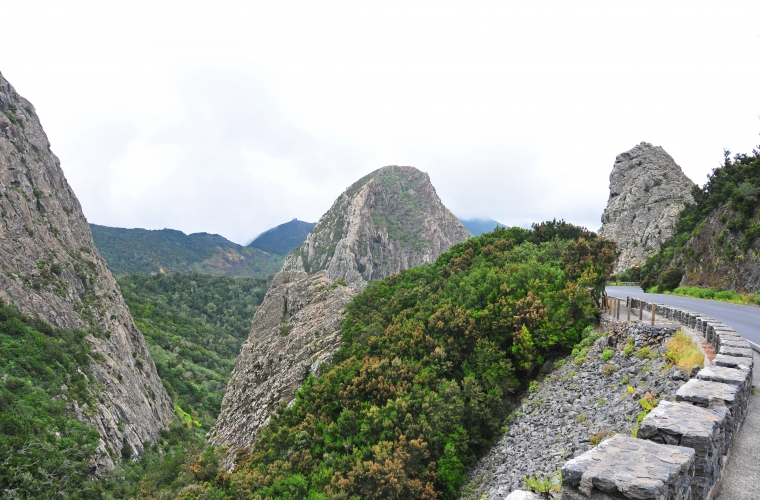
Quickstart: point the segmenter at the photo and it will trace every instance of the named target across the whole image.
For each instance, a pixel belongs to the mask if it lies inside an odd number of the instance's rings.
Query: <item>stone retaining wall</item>
[[[642,421],[637,438],[618,435],[582,455],[567,462],[561,469],[563,481],[562,499],[711,499],[730,454],[731,446],[747,411],[752,379],[753,353],[749,343],[731,328],[702,314],[628,297],[628,306],[634,309],[642,308],[651,312],[654,304],[657,317],[682,324],[697,333],[714,347],[717,354],[713,364],[704,368],[676,391],[676,402],[663,401]],[[642,440],[651,441],[648,445],[641,444]]]

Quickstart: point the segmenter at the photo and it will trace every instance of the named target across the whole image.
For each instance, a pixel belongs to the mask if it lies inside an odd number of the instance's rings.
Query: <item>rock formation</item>
[[[673,234],[679,213],[687,202],[694,202],[690,192],[694,184],[662,147],[643,142],[628,151],[617,156],[610,178],[610,194],[607,206],[602,216],[602,225],[598,235],[615,240],[621,253],[615,267],[615,274],[632,267],[643,264],[647,258],[657,252],[661,243]]]
[[[343,280],[351,286],[362,288],[370,281],[383,278],[409,268],[434,261],[439,255],[470,236],[459,220],[444,206],[431,183],[428,174],[411,167],[387,166],[373,172],[356,182],[340,195],[328,212],[324,214],[302,245],[292,252],[284,263],[283,270],[299,270],[311,273],[325,269],[331,280]]]
[[[310,275],[301,271],[283,271],[278,273],[253,319],[251,334],[242,349],[230,378],[219,417],[207,438],[216,446],[229,445],[234,456],[234,450],[252,444],[257,434],[257,430],[268,422],[271,413],[281,403],[291,401],[295,392],[309,374],[318,375],[319,366],[322,362],[330,360],[340,343],[344,308],[356,293],[355,289],[335,283],[323,271]]]
[[[98,473],[113,467],[107,447],[118,455],[127,442],[136,453],[142,453],[144,442],[153,440],[173,415],[171,402],[159,378],[141,332],[136,328],[116,282],[94,245],[89,227],[78,201],[67,181],[31,103],[17,94],[13,87],[0,74],[0,266],[0,298],[26,312],[62,329],[84,329],[97,359],[93,359],[93,375],[100,387],[100,402],[96,408],[72,408],[80,420],[95,425],[102,438],[95,469]]]

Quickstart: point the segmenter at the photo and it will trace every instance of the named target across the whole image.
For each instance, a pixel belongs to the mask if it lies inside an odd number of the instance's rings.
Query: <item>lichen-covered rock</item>
[[[298,270],[313,273],[324,269],[331,280],[344,280],[351,286],[362,288],[370,281],[384,278],[405,269],[432,262],[442,253],[470,236],[462,224],[442,203],[430,181],[428,174],[411,167],[387,166],[373,172],[356,182],[343,193],[312,230],[303,244],[289,255],[283,266],[283,270]]]
[[[566,500],[606,499],[669,500],[691,500],[690,485],[694,469],[695,453],[693,449],[677,446],[668,446],[645,440],[616,435],[585,454],[568,462],[561,468],[563,481],[562,498]]]
[[[161,383],[141,332],[136,328],[116,282],[94,245],[89,227],[78,201],[63,173],[58,158],[54,155],[32,104],[18,94],[0,74],[0,227],[0,298],[15,305],[22,311],[63,329],[84,329],[98,359],[93,360],[93,376],[102,388],[102,402],[95,408],[73,408],[80,420],[96,426],[102,438],[97,463],[93,464],[98,473],[113,467],[113,462],[107,452],[107,446],[118,455],[124,443],[128,443],[138,454],[142,452],[144,442],[153,440],[173,415],[171,402]]]
[[[357,292],[354,288],[337,284],[328,278],[324,271],[309,275],[301,271],[282,271],[276,275],[261,305],[256,312],[252,324],[252,330],[237,359],[223,401],[220,415],[207,438],[216,446],[230,446],[230,457],[239,448],[249,446],[255,441],[258,430],[268,422],[271,414],[280,404],[292,401],[295,392],[309,374],[317,375],[321,362],[329,361],[340,344],[344,308]]]
[[[727,452],[726,429],[729,419],[728,409],[722,407],[704,408],[685,403],[675,403],[663,401],[652,412],[643,419],[638,434],[638,438],[651,440],[663,444],[684,446],[696,450],[695,475],[692,487],[692,499],[697,500],[707,498],[713,486],[718,479],[723,465],[722,458]]]
[[[643,264],[646,258],[657,252],[661,243],[673,234],[679,213],[686,203],[693,201],[691,190],[694,184],[683,172],[670,155],[661,147],[642,142],[630,150],[617,156],[610,178],[610,194],[607,206],[602,216],[602,225],[598,235],[616,241],[621,252],[615,267],[616,273],[637,265]]]

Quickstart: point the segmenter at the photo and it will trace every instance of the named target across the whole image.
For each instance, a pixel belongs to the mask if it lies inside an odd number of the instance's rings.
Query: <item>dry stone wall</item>
[[[677,308],[629,298],[629,307],[656,311],[659,317],[680,323],[695,331],[715,348],[717,355],[713,363],[699,371],[676,391],[675,403],[664,401],[641,422],[638,437],[653,442],[645,447],[632,438],[617,437],[603,443],[595,449],[569,461],[562,468],[562,499],[710,499],[715,492],[735,439],[746,414],[752,381],[753,355],[750,344],[731,328],[704,315]]]

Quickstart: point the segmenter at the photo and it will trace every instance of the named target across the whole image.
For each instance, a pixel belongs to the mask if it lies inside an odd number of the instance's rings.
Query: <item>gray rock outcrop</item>
[[[92,362],[93,375],[100,387],[100,401],[96,408],[72,408],[80,420],[95,425],[101,436],[98,459],[94,466],[97,474],[114,466],[108,447],[117,457],[126,442],[139,455],[143,449],[143,442],[152,441],[173,416],[171,402],[159,378],[142,334],[136,327],[115,280],[94,245],[89,227],[78,201],[67,181],[31,103],[17,94],[13,87],[0,74],[0,266],[0,298],[26,312],[62,329],[84,329],[96,357]]]
[[[261,305],[255,313],[249,338],[243,346],[231,376],[218,419],[207,437],[215,446],[228,445],[233,456],[236,449],[252,445],[259,429],[268,422],[271,414],[280,404],[292,401],[295,392],[309,374],[317,375],[321,363],[329,360],[340,345],[343,310],[357,292],[354,288],[337,284],[328,278],[327,272],[323,271],[310,275],[302,271],[282,271],[276,275]]]
[[[442,203],[430,181],[428,174],[408,166],[387,166],[373,172],[356,182],[340,195],[328,212],[324,214],[302,245],[291,253],[284,263],[283,270],[297,270],[311,273],[325,269],[331,280],[345,280],[350,286],[362,288],[370,281],[384,278],[405,269],[432,262],[442,253],[470,236],[462,224]]]
[[[680,212],[686,203],[693,202],[691,191],[694,184],[683,172],[670,155],[662,147],[643,142],[632,149],[617,156],[610,178],[610,193],[607,205],[602,216],[602,225],[599,235],[617,242],[620,253],[614,272],[619,273],[631,267],[643,264],[647,258],[657,252],[662,242],[672,236]]]

